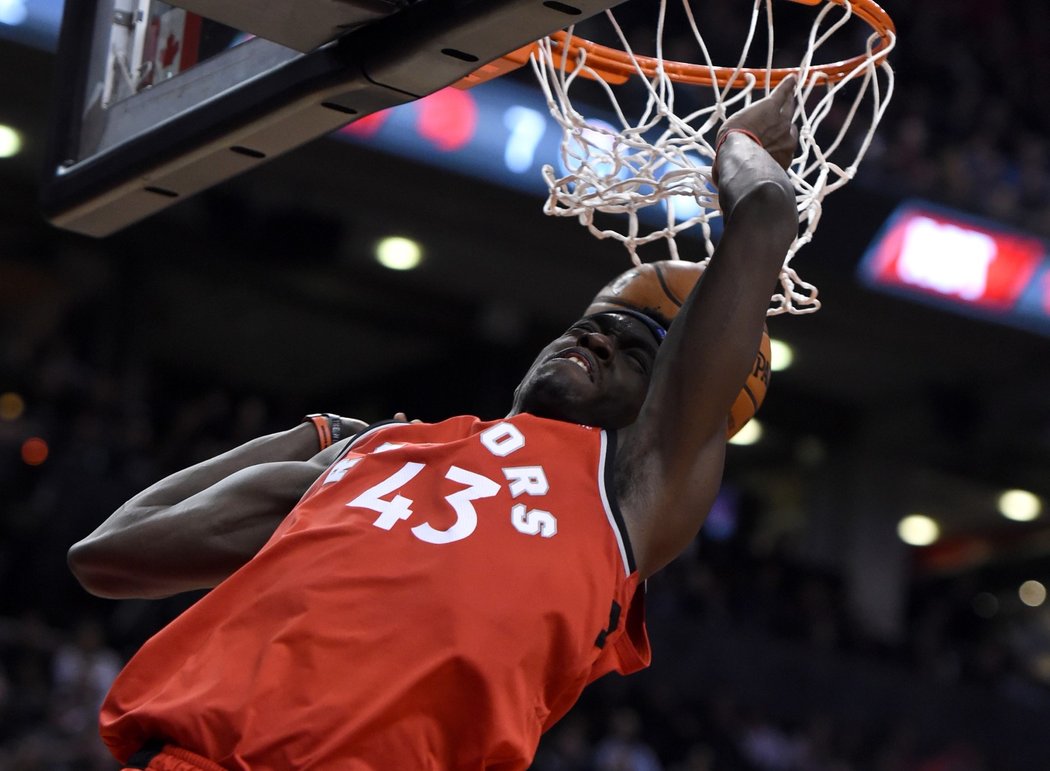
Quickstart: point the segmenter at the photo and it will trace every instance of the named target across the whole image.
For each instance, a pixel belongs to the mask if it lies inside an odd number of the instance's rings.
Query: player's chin
[[[609,429],[619,429],[631,424],[636,416],[637,411],[617,408],[607,400],[599,398],[566,398],[550,399],[538,398],[525,402],[525,411],[540,417],[572,423]]]
[[[556,405],[548,407],[544,405],[539,405],[538,409],[529,411],[540,417],[566,422],[584,425],[596,425],[589,411],[567,408],[563,405]]]
[[[587,425],[597,425],[596,420],[599,416],[599,411],[595,409],[595,396],[594,389],[585,388],[579,383],[571,383],[559,378],[539,378],[531,383],[521,402],[522,411],[544,418]]]

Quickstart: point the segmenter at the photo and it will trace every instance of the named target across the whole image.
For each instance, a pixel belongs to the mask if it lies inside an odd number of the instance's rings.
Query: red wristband
[[[759,137],[754,133],[746,129],[740,128],[731,128],[726,130],[718,140],[715,149],[716,154],[729,135],[735,133],[740,133],[746,135],[761,147],[764,147]]]
[[[310,414],[304,417],[303,422],[311,422],[314,426],[317,432],[321,451],[326,449],[342,438],[342,433],[341,418],[337,415],[327,413],[321,414]]]

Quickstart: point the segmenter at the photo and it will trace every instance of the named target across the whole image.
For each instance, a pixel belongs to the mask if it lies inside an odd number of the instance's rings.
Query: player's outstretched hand
[[[732,129],[744,129],[756,135],[760,140],[764,148],[783,169],[787,169],[793,159],[797,141],[798,131],[792,120],[796,107],[795,89],[796,85],[796,77],[792,75],[787,77],[766,97],[755,102],[729,117],[723,124],[716,139],[716,146],[726,132]]]
[[[395,421],[407,423],[407,422],[416,423],[420,423],[423,422],[419,419],[414,419],[410,421],[407,417],[406,413],[402,412],[398,412],[393,416]]]

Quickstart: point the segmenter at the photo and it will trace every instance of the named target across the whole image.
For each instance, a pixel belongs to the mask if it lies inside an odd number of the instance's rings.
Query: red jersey
[[[102,709],[102,735],[116,757],[123,761],[148,740],[168,741],[232,769],[524,769],[530,764],[542,732],[565,714],[587,683],[612,670],[627,674],[648,665],[650,657],[638,577],[612,485],[615,433],[523,414],[491,423],[464,416],[436,424],[385,423],[363,432],[311,488],[257,555],[145,644],[117,679]]]

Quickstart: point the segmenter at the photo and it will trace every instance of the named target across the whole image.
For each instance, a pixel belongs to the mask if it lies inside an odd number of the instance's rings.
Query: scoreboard
[[[922,201],[906,201],[895,210],[866,252],[859,270],[862,281],[873,288],[938,307],[1050,335],[1050,259],[1047,242],[1034,236],[1009,229],[1002,225]]]

